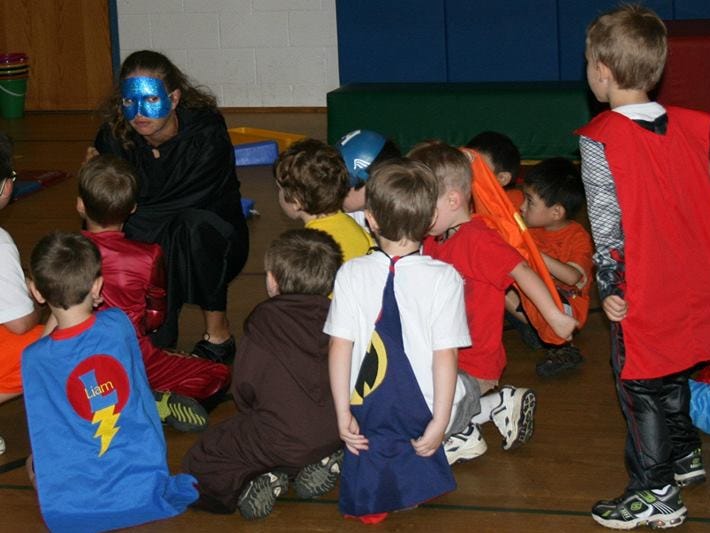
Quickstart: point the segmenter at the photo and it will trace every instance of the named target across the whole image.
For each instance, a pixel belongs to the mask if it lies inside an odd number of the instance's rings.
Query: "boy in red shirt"
[[[450,436],[445,445],[448,458],[456,460],[471,459],[485,452],[486,447],[477,425],[490,421],[494,422],[504,438],[503,446],[506,450],[515,448],[527,442],[532,436],[534,425],[535,395],[530,389],[505,386],[499,390],[486,394],[497,387],[506,364],[506,356],[502,338],[505,291],[515,282],[527,293],[559,336],[566,338],[570,336],[576,324],[575,320],[558,309],[541,279],[526,263],[517,251],[505,242],[500,235],[471,213],[471,174],[469,161],[462,152],[440,141],[420,143],[407,156],[428,165],[437,177],[439,188],[436,220],[423,244],[424,253],[454,266],[465,280],[464,297],[472,343],[471,347],[459,349],[459,368],[476,378],[481,392],[481,412],[472,419],[471,424],[463,434]]]
[[[630,480],[622,497],[597,502],[592,509],[593,520],[609,528],[628,529],[642,525],[665,528],[681,525],[688,514],[678,487],[705,481],[700,438],[689,417],[689,376],[696,365],[709,359],[710,331],[710,213],[706,207],[710,198],[708,155],[710,151],[710,114],[650,102],[648,94],[661,77],[667,54],[666,26],[654,12],[638,5],[627,5],[594,19],[586,33],[587,82],[598,101],[609,103],[611,109],[600,114],[579,130],[582,171],[596,251],[597,281],[604,311],[611,322],[611,360],[622,414],[627,422],[626,459]]]
[[[165,283],[162,252],[159,245],[128,240],[122,231],[123,223],[135,208],[136,180],[129,164],[115,156],[105,155],[96,157],[84,165],[79,172],[79,196],[77,200],[77,210],[85,221],[87,230],[82,233],[98,247],[102,257],[102,273],[104,280],[101,308],[118,307],[128,315],[136,330],[150,386],[154,391],[161,420],[181,431],[199,431],[207,426],[206,410],[195,400],[205,401],[226,390],[230,381],[230,371],[227,365],[195,357],[168,352],[155,346],[148,334],[160,326],[165,316]]]
[[[552,158],[536,164],[526,174],[523,187],[524,199],[521,208],[521,213],[530,232],[555,283],[566,312],[578,320],[580,329],[586,321],[589,305],[589,292],[592,270],[592,244],[590,235],[580,224],[572,220],[584,202],[584,189],[577,167],[569,160],[562,158]],[[578,348],[570,342],[561,346],[548,349],[545,359],[538,364],[536,370],[541,377],[547,377],[578,367],[584,360]],[[507,306],[516,319],[527,322],[525,315],[518,310],[520,302],[517,293],[510,291],[507,296]]]

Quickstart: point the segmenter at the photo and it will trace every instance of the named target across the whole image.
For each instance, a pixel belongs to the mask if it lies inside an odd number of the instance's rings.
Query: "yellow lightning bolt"
[[[114,405],[110,405],[95,412],[92,420],[92,424],[100,423],[94,435],[94,439],[100,437],[101,443],[99,457],[103,455],[107,450],[112,440],[120,428],[115,426],[121,413],[114,414]]]

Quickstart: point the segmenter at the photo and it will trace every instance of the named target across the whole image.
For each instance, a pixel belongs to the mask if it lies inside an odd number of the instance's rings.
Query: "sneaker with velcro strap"
[[[667,485],[661,489],[643,490],[629,492],[619,498],[597,502],[592,509],[592,517],[598,523],[608,528],[614,529],[629,530],[641,526],[647,526],[653,529],[676,527],[683,523],[687,515],[687,509],[682,501],[679,487],[672,485]]]
[[[206,429],[208,416],[206,410],[195,399],[170,392],[166,392],[154,391],[154,396],[160,419],[164,424],[168,425],[181,432],[198,432]]]
[[[706,473],[703,462],[701,448],[697,448],[685,456],[673,462],[674,477],[676,485],[682,487],[699,484],[705,482],[706,478]]]

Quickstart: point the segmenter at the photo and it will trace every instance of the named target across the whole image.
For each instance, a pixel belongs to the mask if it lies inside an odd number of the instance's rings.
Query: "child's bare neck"
[[[111,231],[122,231],[123,227],[123,224],[103,225],[97,223],[87,217],[85,218],[86,224],[86,230],[91,233],[97,233]]]
[[[338,213],[338,211],[328,213],[314,214],[307,213],[303,211],[299,211],[299,215],[301,219],[304,223],[307,223],[317,219],[325,218],[334,215]]]
[[[402,257],[418,251],[420,247],[420,243],[416,241],[412,241],[407,239],[403,239],[399,241],[392,241],[377,235],[377,241],[380,248],[390,257]]]
[[[461,208],[456,212],[452,218],[448,229],[458,226],[467,222],[471,220],[472,212],[467,208]]]
[[[90,301],[87,307],[86,302],[68,308],[70,309],[57,308],[50,306],[52,312],[57,322],[57,327],[60,329],[66,329],[80,324],[88,319],[92,315],[93,309]]]
[[[627,89],[616,89],[610,94],[609,101],[610,108],[614,109],[621,106],[627,105],[648,103],[650,100],[647,93],[641,90]]]

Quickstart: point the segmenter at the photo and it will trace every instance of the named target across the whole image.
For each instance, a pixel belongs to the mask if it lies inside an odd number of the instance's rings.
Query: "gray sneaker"
[[[325,494],[331,491],[335,486],[341,471],[344,453],[341,449],[326,457],[320,461],[306,466],[299,472],[294,481],[294,486],[299,497],[303,499],[311,499]]]
[[[273,509],[277,497],[286,493],[288,489],[288,476],[282,472],[269,472],[261,475],[249,482],[238,498],[237,505],[243,517],[248,520],[253,520],[263,518],[269,515]]]
[[[608,528],[628,530],[641,526],[648,526],[654,529],[676,527],[683,523],[687,515],[687,509],[682,501],[679,487],[668,485],[661,489],[635,491],[611,500],[602,500],[596,503],[592,510],[592,517],[598,523]]]
[[[706,472],[703,463],[702,452],[701,448],[697,448],[685,456],[673,462],[674,479],[677,486],[682,487],[703,483],[706,479]]]

